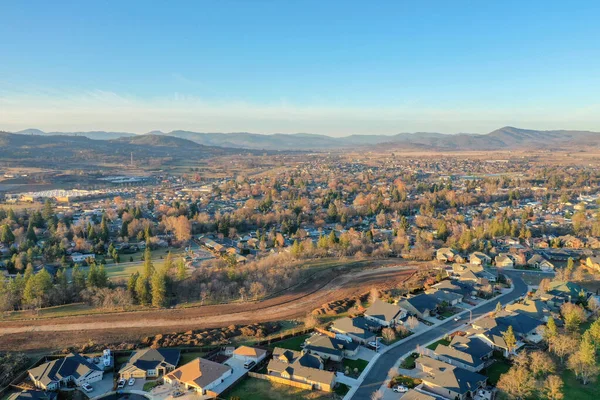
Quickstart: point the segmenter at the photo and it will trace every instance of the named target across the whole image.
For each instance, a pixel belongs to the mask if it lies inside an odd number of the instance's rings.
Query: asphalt
[[[378,390],[387,378],[388,371],[392,368],[399,358],[410,352],[413,352],[419,346],[423,346],[437,338],[447,333],[458,329],[466,324],[464,316],[459,322],[452,319],[397,346],[382,354],[370,370],[361,384],[352,397],[353,400],[367,400],[371,398],[372,393]],[[528,286],[520,277],[523,273],[514,271],[503,272],[513,280],[514,290],[498,297],[498,301],[504,305],[522,296],[527,290]],[[472,318],[474,319],[479,317],[494,310],[498,302],[490,302],[472,309]]]

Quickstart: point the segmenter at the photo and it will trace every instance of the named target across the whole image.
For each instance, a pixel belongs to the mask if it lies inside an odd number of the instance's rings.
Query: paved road
[[[352,398],[356,400],[370,399],[373,392],[379,389],[387,377],[387,373],[404,354],[414,351],[418,346],[422,346],[442,335],[457,329],[465,323],[464,318],[457,322],[451,319],[444,323],[439,325],[432,329],[417,336],[413,339],[409,340],[381,355],[369,372]],[[505,274],[513,280],[514,286],[514,290],[497,298],[503,305],[508,303],[523,295],[527,290],[527,284],[520,278],[521,272],[506,271]],[[497,302],[491,302],[472,309],[473,319],[477,318],[495,309]]]

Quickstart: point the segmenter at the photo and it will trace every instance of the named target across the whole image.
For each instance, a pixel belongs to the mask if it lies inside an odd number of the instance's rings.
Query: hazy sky
[[[424,131],[484,133],[505,125],[537,129],[600,129],[600,1],[426,1],[302,1],[298,0],[190,1],[0,1],[0,129],[12,131],[33,127],[49,131],[109,130],[139,132],[181,129],[210,132],[247,131],[265,133],[309,132],[336,135]]]

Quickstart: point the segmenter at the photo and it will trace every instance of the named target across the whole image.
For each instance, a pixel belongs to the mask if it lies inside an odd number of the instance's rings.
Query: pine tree
[[[143,271],[142,275],[145,279],[149,279],[153,274],[154,272],[154,268],[151,257],[151,251],[149,247],[146,247],[146,249],[144,253],[144,260]]]
[[[9,245],[13,243],[15,239],[14,235],[9,225],[5,224],[0,227],[0,242],[5,243],[3,244]]]
[[[142,305],[148,305],[151,300],[151,296],[148,283],[148,279],[142,276],[139,276],[136,281],[135,286],[135,290],[138,301]]]
[[[26,234],[26,238],[27,240],[32,242],[35,243],[37,242],[37,237],[34,228],[33,221],[30,219],[28,226],[28,228]]]
[[[128,280],[127,285],[127,289],[131,295],[135,298],[136,292],[136,286],[137,280],[139,277],[139,273],[136,271],[135,273],[131,274]]]
[[[87,286],[90,288],[98,287],[98,273],[97,268],[95,263],[91,263],[89,267],[87,282]]]
[[[96,278],[97,282],[97,287],[102,288],[107,287],[108,285],[108,277],[105,269],[105,265],[100,263],[100,267],[98,269]]]
[[[151,289],[152,305],[156,307],[163,307],[166,303],[166,298],[167,278],[166,274],[162,271],[158,271],[152,276],[151,283]]]
[[[509,325],[508,329],[503,333],[503,338],[506,344],[508,352],[510,353],[511,352],[515,349],[517,342],[512,326]]]
[[[185,267],[185,263],[183,258],[181,258],[178,260],[177,267],[177,280],[180,281],[184,280],[187,276],[187,272]]]
[[[100,237],[104,242],[108,241],[110,235],[106,216],[107,215],[103,215],[100,227]]]

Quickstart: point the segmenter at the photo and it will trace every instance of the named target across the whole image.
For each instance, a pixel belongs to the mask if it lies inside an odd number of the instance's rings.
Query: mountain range
[[[303,133],[291,134],[260,134],[243,132],[233,133],[205,133],[177,130],[166,133],[155,131],[142,135],[137,135],[132,133],[95,131],[91,132],[46,132],[36,129],[29,129],[15,133],[22,135],[34,135],[40,137],[68,137],[78,137],[123,144],[156,146],[160,136],[160,147],[174,147],[181,146],[191,149],[195,148],[194,144],[218,148],[261,150],[329,151],[339,149],[346,150],[362,147],[393,149],[468,150],[494,150],[541,149],[561,149],[577,147],[600,147],[600,133],[596,132],[571,130],[551,130],[547,131],[523,129],[507,126],[485,134],[446,134],[426,132],[404,133],[393,135],[352,135],[344,137],[332,137],[324,135]]]

